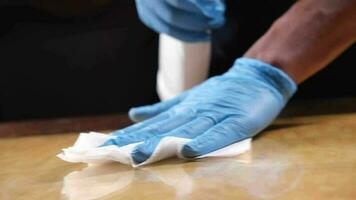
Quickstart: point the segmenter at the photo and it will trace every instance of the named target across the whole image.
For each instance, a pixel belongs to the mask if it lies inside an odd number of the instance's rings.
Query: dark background
[[[158,101],[155,89],[155,75],[157,67],[157,35],[144,26],[138,19],[133,0],[104,0],[98,1],[80,0],[76,1],[68,0],[10,0],[0,2],[0,121],[54,117],[61,117],[85,115],[98,115],[111,113],[126,112],[130,107],[151,103]],[[211,75],[219,74],[227,70],[235,59],[240,56],[266,31],[273,21],[287,10],[294,1],[278,0],[268,1],[227,1],[227,21],[225,26],[213,33],[213,57],[211,65]],[[347,96],[356,96],[355,59],[355,47],[352,47],[327,68],[302,84],[293,100],[304,98],[322,98],[326,99]]]

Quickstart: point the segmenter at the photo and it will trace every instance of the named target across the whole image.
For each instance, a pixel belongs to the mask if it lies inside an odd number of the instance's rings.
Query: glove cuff
[[[271,86],[277,90],[283,97],[286,102],[290,99],[297,90],[297,85],[286,73],[274,66],[259,60],[250,58],[243,57],[237,59],[234,64],[232,68],[226,74],[234,73],[233,74],[238,77],[247,77],[245,76],[253,77],[262,82]]]

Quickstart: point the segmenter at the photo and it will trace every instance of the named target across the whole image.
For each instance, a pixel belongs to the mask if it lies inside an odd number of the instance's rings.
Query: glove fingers
[[[168,24],[172,26],[183,30],[200,32],[209,30],[211,28],[209,25],[210,19],[205,16],[202,14],[194,12],[187,11],[173,6],[165,2],[158,4],[151,8],[153,12],[155,12],[158,17],[163,21]],[[192,7],[196,7],[193,4]],[[153,6],[152,3],[151,6]]]
[[[188,123],[181,126],[180,127],[165,134],[155,136],[147,140],[143,143],[137,146],[135,150],[133,151],[132,155],[133,161],[137,164],[141,163],[145,161],[153,154],[160,142],[164,137],[173,136],[171,137],[190,138],[188,139],[194,138],[208,130],[210,128],[214,126],[214,121],[209,118],[198,118]]]
[[[200,135],[195,138],[190,142],[184,145],[182,149],[182,156],[188,158],[192,158],[203,155],[222,148],[229,145],[243,140],[248,138],[252,134],[242,132],[241,130],[245,130],[237,120],[233,118],[227,118],[204,133]]]
[[[210,18],[209,24],[210,28],[216,28],[220,27],[224,24],[225,20],[224,14],[226,9],[225,7],[224,0],[214,0],[210,1],[202,0],[195,0],[191,2],[203,13],[203,15]]]
[[[136,3],[139,16],[142,22],[147,26],[160,33],[165,33],[178,39],[185,41],[205,41],[210,39],[210,37],[206,32],[196,31],[183,30],[183,29],[173,26],[170,24],[164,21],[158,16],[157,17],[156,13],[151,11],[152,8],[147,8],[145,3],[140,2],[143,0],[136,0]]]
[[[178,96],[178,97],[165,101],[164,101],[151,105],[144,106],[132,108],[129,111],[129,116],[132,121],[137,122],[145,120],[149,118],[151,118],[158,115],[159,114],[166,111],[173,106],[177,104],[181,101],[182,97]]]
[[[171,116],[170,115],[168,112],[164,112],[164,113],[159,114],[156,116],[138,123],[134,124],[123,129],[118,130],[111,133],[113,135],[117,135],[126,134],[137,131],[144,128],[149,126],[151,125],[167,119]]]
[[[166,3],[178,9],[183,10],[186,12],[195,13],[200,16],[204,16],[205,20],[208,24],[206,25],[209,25],[209,29],[219,27],[223,25],[225,20],[224,15],[225,11],[225,7],[224,0],[216,0],[212,1],[200,0],[187,1],[177,0],[165,0]]]
[[[195,4],[190,1],[174,0],[164,0],[168,3],[167,4],[171,5],[171,6],[188,12],[195,13],[201,13],[201,11],[198,7],[197,8]]]
[[[170,132],[170,131],[175,129],[180,126],[190,121],[194,118],[194,116],[192,112],[187,112],[189,113],[182,113],[168,118],[168,119],[157,122],[139,130],[126,134],[119,134],[114,138],[113,138],[106,142],[103,146],[112,145],[116,145],[120,147],[123,146],[130,144],[144,141],[154,136],[155,136]]]

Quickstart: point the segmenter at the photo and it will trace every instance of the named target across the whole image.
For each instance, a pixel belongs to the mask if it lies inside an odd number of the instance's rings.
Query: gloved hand
[[[143,23],[157,32],[167,34],[181,40],[190,42],[197,41],[204,41],[209,39],[210,35],[210,30],[220,27],[224,24],[224,17],[225,7],[224,0],[136,0],[136,5],[139,16]]]
[[[148,159],[154,151],[161,139],[167,136],[172,136],[193,139],[184,145],[181,152],[182,157],[193,158],[219,149],[242,140],[253,137],[272,122],[296,90],[296,84],[282,71],[270,65],[258,60],[247,58],[241,58],[236,60],[232,68],[227,72],[222,75],[213,77],[173,99],[152,105],[135,108],[131,109],[129,113],[130,118],[135,121],[142,121],[122,130],[113,133],[116,137],[106,142],[106,145],[117,145],[120,147],[132,143],[141,142],[132,153],[133,162],[137,163],[141,163]]]

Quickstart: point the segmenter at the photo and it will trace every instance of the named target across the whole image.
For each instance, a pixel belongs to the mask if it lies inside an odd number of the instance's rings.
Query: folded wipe
[[[95,132],[81,133],[73,146],[62,150],[64,151],[56,156],[68,162],[81,162],[91,164],[98,164],[110,162],[118,162],[136,167],[148,164],[167,158],[175,156],[183,158],[180,153],[183,146],[192,139],[190,139],[175,137],[166,137],[162,139],[151,156],[144,162],[136,165],[132,159],[131,154],[137,145],[141,144],[141,142],[135,143],[120,147],[113,145],[100,147],[102,144],[115,136]],[[196,158],[215,157],[222,157],[235,156],[249,150],[251,147],[251,139],[246,139],[210,153],[198,157]]]

